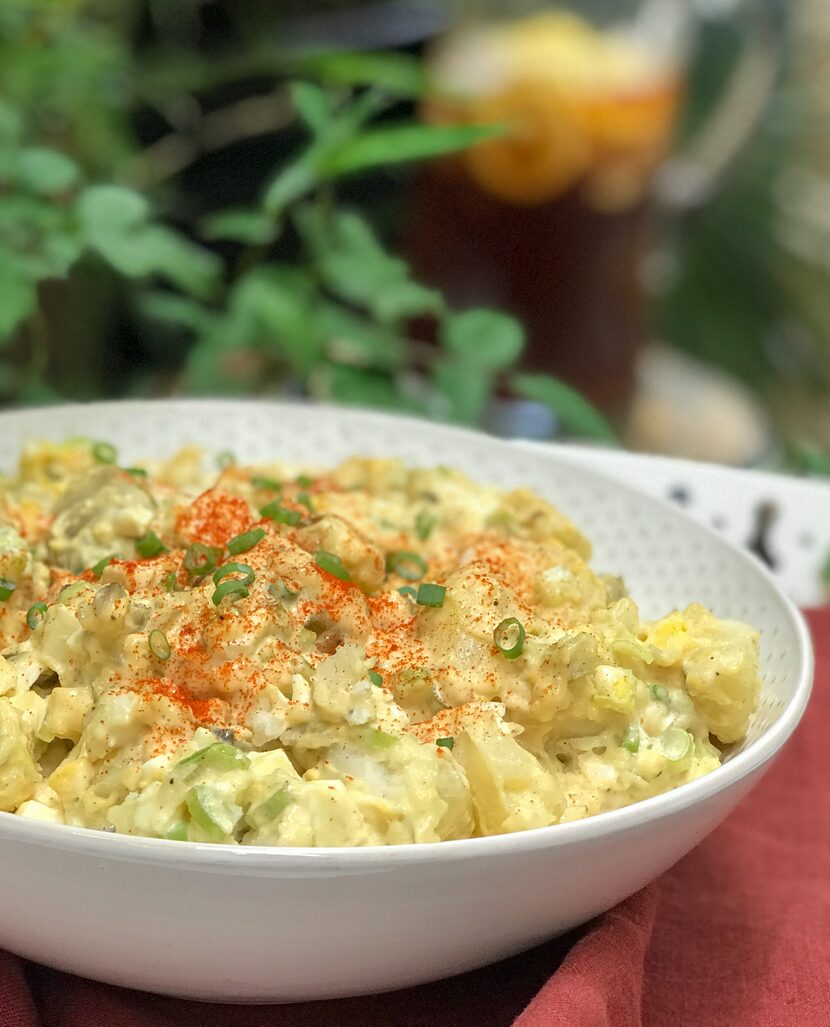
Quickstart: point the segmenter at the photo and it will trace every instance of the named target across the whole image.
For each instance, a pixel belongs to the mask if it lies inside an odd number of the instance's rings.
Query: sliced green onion
[[[136,543],[136,549],[140,556],[144,558],[152,558],[162,554],[166,551],[166,547],[159,537],[153,531],[148,531],[146,535]]]
[[[136,466],[124,468],[125,473],[126,473],[133,477],[140,478],[146,478],[148,473],[146,469]]]
[[[278,492],[280,492],[282,488],[282,483],[276,480],[265,477],[253,476],[250,480],[253,487],[261,489]]]
[[[100,560],[100,561],[90,568],[92,574],[96,579],[100,577],[107,566],[116,558],[114,555],[110,555]]]
[[[246,754],[227,742],[214,742],[177,762],[177,768],[192,765],[201,764],[210,769],[218,771],[226,771],[240,769],[247,769],[250,765],[250,760]]]
[[[650,691],[653,698],[658,701],[666,701],[668,697],[668,690],[664,685],[654,684],[650,687]]]
[[[170,658],[171,650],[167,637],[160,629],[154,629],[149,633],[148,640],[148,647],[152,655],[162,660],[166,660]]]
[[[426,510],[420,510],[416,516],[414,524],[415,532],[418,538],[423,541],[428,540],[437,525],[437,517],[433,514]]]
[[[45,617],[47,610],[47,604],[44,602],[37,602],[31,605],[26,615],[27,624],[30,629],[34,630],[42,619]]]
[[[296,498],[296,502],[306,507],[310,513],[314,512],[314,508],[311,496],[308,492],[303,491],[297,494]]]
[[[240,574],[244,577],[233,579],[245,586],[251,585],[255,579],[255,573],[249,565],[237,562],[231,562],[218,568],[213,575],[213,581],[217,585],[231,574]]]
[[[290,792],[285,786],[275,792],[256,807],[254,812],[263,819],[269,821],[276,819],[292,801],[292,797]]]
[[[661,741],[663,752],[667,759],[676,762],[687,756],[692,746],[692,735],[684,729],[672,726],[666,729],[661,736]]]
[[[452,750],[454,747],[454,738],[450,737],[446,737],[444,738],[440,738],[435,741],[436,746],[447,748],[448,750]]]
[[[409,551],[398,551],[387,554],[386,565],[388,570],[410,581],[417,581],[423,578],[427,570],[427,563],[419,554]]]
[[[369,732],[369,739],[372,745],[378,748],[383,749],[389,748],[399,741],[398,736],[387,733],[379,729],[374,729]]]
[[[226,544],[228,551],[235,556],[249,550],[259,543],[265,537],[266,531],[260,527],[244,532],[229,540]]]
[[[350,581],[351,577],[348,571],[343,565],[339,556],[324,550],[318,550],[314,558],[315,562],[321,569],[339,579],[345,581]]]
[[[436,608],[442,607],[444,603],[446,592],[446,587],[436,584],[421,584],[418,589],[415,600],[417,604],[422,606]]]
[[[236,595],[240,598],[246,598],[250,594],[248,588],[243,585],[240,580],[226,580],[219,585],[214,592],[212,598],[213,603],[218,606],[225,597],[229,595]]]
[[[240,807],[226,801],[217,790],[206,785],[197,785],[188,791],[185,797],[185,803],[190,814],[192,821],[209,834],[224,836],[231,834],[241,813]]]
[[[226,450],[217,454],[216,459],[216,464],[219,470],[224,470],[236,464],[236,456],[232,451]]]
[[[268,592],[273,598],[279,601],[291,601],[299,595],[299,591],[293,591],[287,587],[281,579],[277,579],[276,581],[268,586]]]
[[[396,589],[396,591],[403,596],[409,597],[415,600],[417,596],[417,593],[415,588],[411,586],[402,586]]]
[[[314,478],[304,474],[300,474],[296,479],[296,483],[302,488],[309,488],[312,484]]]
[[[638,727],[628,727],[624,733],[621,745],[625,749],[630,753],[635,754],[639,751],[640,743],[640,733]]]
[[[0,577],[0,602],[4,602],[8,600],[17,587],[17,583],[9,579]]]
[[[108,465],[114,464],[117,459],[117,451],[115,447],[109,443],[103,442],[96,442],[92,448],[92,454],[94,458],[98,463]]]
[[[73,598],[91,587],[86,581],[81,580],[68,584],[62,588],[57,598],[57,602],[63,605],[70,599]]]
[[[178,586],[178,578],[176,572],[170,571],[164,578],[162,582],[162,586],[165,592],[172,593],[179,591]]]
[[[260,514],[279,523],[295,526],[301,522],[301,515],[299,511],[291,510],[284,507],[278,500],[275,500],[260,509]]]
[[[499,623],[494,632],[494,641],[496,646],[507,659],[515,659],[523,653],[526,632],[522,623],[517,618],[508,618]]]
[[[380,673],[374,670],[370,670],[367,675],[371,683],[376,686],[381,687],[383,684],[383,679]]]
[[[189,545],[185,551],[183,559],[183,565],[188,574],[195,577],[205,575],[213,571],[216,567],[222,551],[218,548],[197,542]]]

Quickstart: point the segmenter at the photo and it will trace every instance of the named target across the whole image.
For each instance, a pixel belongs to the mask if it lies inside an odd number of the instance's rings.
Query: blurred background
[[[6,0],[0,7],[0,394],[5,405],[128,396],[288,394],[395,409],[534,438],[581,438],[725,462],[828,474],[830,439],[830,10],[825,0],[605,0],[485,2],[266,0]]]

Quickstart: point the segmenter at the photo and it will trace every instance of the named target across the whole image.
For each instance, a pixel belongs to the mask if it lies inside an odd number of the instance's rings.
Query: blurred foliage
[[[125,3],[114,6],[85,0],[44,3],[11,1],[0,10],[0,341],[5,348],[0,390],[11,402],[170,392],[245,395],[302,390],[316,397],[408,411],[467,424],[479,424],[497,388],[528,396],[554,409],[567,431],[611,439],[609,426],[583,399],[555,379],[512,372],[523,351],[523,333],[517,322],[495,310],[449,310],[440,294],[413,280],[407,263],[388,251],[364,215],[340,201],[341,182],[374,170],[450,152],[501,130],[499,126],[426,126],[415,123],[405,107],[423,88],[420,62],[406,54],[293,54],[280,52],[275,24],[257,4]],[[213,173],[227,177],[244,202],[228,208],[188,189],[187,175],[206,153]],[[268,173],[251,175],[234,143],[264,137],[258,156]],[[429,318],[436,326],[436,345],[413,342],[406,333],[412,318]]]
[[[752,387],[773,413],[784,438],[805,438],[830,450],[830,417],[827,413],[830,378],[830,220],[820,212],[830,194],[830,147],[827,143],[830,120],[830,66],[825,59],[830,42],[830,24],[826,16],[826,0],[754,0],[765,7],[781,40],[781,67],[778,85],[752,140],[711,201],[690,215],[672,240],[671,269],[655,294],[654,318],[657,334],[705,361],[720,366]],[[707,108],[731,70],[740,48],[737,27],[726,19],[706,21],[692,96],[691,114]],[[815,461],[802,461],[793,455],[803,447],[795,445],[788,449],[788,466],[817,474]]]

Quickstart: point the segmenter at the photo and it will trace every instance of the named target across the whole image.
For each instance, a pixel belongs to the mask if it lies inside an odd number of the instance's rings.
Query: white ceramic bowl
[[[378,414],[272,403],[185,401],[65,407],[0,415],[6,458],[11,463],[24,439],[84,434],[115,443],[125,464],[145,455],[170,454],[181,442],[196,441],[215,451],[230,449],[247,461],[277,456],[325,466],[353,454],[396,455],[419,465],[450,464],[500,488],[529,484],[571,516],[595,543],[594,567],[622,574],[647,617],[698,599],[720,615],[745,619],[762,630],[763,696],[748,737],[715,772],[663,795],[591,819],[511,835],[424,845],[348,850],[237,848],[136,838],[39,823],[0,813],[0,947],[71,972],[131,987],[202,999],[252,1001],[289,1001],[347,995],[403,987],[469,969],[522,950],[588,920],[648,883],[696,845],[751,789],[797,724],[808,699],[813,669],[809,637],[802,619],[759,564],[674,509],[549,452],[519,447],[476,434]]]

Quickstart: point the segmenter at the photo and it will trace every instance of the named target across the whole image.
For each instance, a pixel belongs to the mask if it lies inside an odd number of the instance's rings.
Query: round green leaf
[[[70,159],[63,154],[46,148],[29,148],[21,151],[17,156],[14,168],[14,180],[18,186],[27,191],[40,195],[51,195],[61,193],[73,187],[79,179],[80,173],[78,166]]]
[[[441,330],[441,340],[446,348],[471,364],[494,371],[510,366],[518,359],[522,352],[524,344],[523,330],[518,322],[507,315],[486,309],[472,309],[459,314],[451,314],[444,320]]]
[[[273,219],[257,210],[241,208],[218,211],[205,218],[201,224],[202,235],[209,240],[226,239],[246,244],[266,244],[272,241],[277,233]]]
[[[84,190],[79,197],[76,206],[77,213],[87,236],[117,235],[144,222],[149,214],[149,205],[146,199],[138,193],[128,188],[112,185],[91,186]]]

